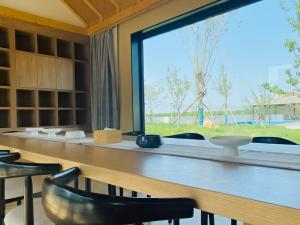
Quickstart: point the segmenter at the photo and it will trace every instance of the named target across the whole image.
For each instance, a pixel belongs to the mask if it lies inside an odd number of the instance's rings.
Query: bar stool
[[[273,144],[277,144],[294,145],[298,145],[298,144],[289,140],[283,138],[277,137],[253,137],[252,142],[255,143]]]
[[[64,185],[79,176],[80,171],[79,168],[72,168],[70,169],[45,179],[43,184],[42,197],[43,206],[47,216],[54,224],[59,225],[71,224],[74,225],[110,225],[133,224],[141,224],[145,222],[165,220],[169,218],[189,218],[193,217],[193,209],[195,205],[194,200],[186,198],[161,199],[141,198],[135,198],[103,195],[74,189],[74,188]]]
[[[43,212],[41,203],[40,199],[33,199],[33,190],[32,177],[36,176],[45,175],[56,173],[60,171],[60,164],[46,164],[32,163],[10,162],[0,162],[0,180],[4,181],[8,181],[9,179],[22,178],[24,179],[24,203],[16,207],[11,210],[5,215],[4,220],[5,225],[30,225],[39,224],[43,225],[52,224],[47,218]],[[34,216],[34,211],[35,213],[36,216]]]
[[[5,190],[5,183],[4,179],[0,179],[0,224],[2,225],[4,224],[5,208],[6,201]],[[9,153],[9,151],[1,150],[0,153],[0,162],[12,162],[19,159],[20,158],[20,154],[18,153]]]

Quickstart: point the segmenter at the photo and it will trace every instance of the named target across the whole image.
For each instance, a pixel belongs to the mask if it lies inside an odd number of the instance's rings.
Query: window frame
[[[219,0],[212,3],[176,17],[142,30],[131,34],[131,58],[132,80],[132,105],[133,131],[145,132],[145,116],[144,93],[144,62],[143,41],[149,38],[174,30],[184,27],[197,22],[202,21],[211,17],[226,13],[233,10],[247,6],[263,0]]]

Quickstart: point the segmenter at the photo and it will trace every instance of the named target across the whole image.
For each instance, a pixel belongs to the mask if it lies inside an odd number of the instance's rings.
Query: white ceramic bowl
[[[248,144],[252,142],[252,138],[248,136],[216,136],[209,139],[209,141],[213,144],[221,146],[225,147],[224,148],[224,152],[226,155],[237,156],[239,155],[238,148],[240,146]]]
[[[41,131],[45,128],[39,127],[28,127],[30,128],[25,128],[25,131],[30,133],[31,136],[37,136],[39,131]]]
[[[85,132],[83,131],[66,131],[65,136],[67,138],[81,139],[85,137]]]
[[[55,135],[63,130],[60,128],[51,128],[49,129],[43,129],[42,132],[47,134],[48,136],[48,138],[53,138],[57,136]]]

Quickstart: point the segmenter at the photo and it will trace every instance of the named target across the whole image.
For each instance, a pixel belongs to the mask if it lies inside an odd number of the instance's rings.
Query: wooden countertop
[[[172,197],[177,196],[194,198],[198,204],[198,208],[221,215],[237,219],[254,225],[298,225],[300,220],[300,171],[287,170],[212,161],[131,151],[113,149],[39,140],[4,135],[0,135],[0,145],[14,151],[20,152],[23,159],[39,162],[57,162],[62,164],[64,168],[79,166],[84,176],[140,192],[162,197]]]

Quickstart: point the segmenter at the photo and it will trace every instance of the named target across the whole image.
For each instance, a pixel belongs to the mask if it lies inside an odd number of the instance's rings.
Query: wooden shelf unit
[[[0,86],[9,86],[11,85],[10,76],[10,71],[8,70],[0,69]]]
[[[51,108],[56,107],[56,101],[55,94],[57,94],[53,91],[41,91],[41,89],[38,93],[39,97],[39,107],[42,108],[40,107],[47,108]]]
[[[20,22],[12,22],[10,19],[0,18],[0,131],[17,130],[27,127],[33,127],[37,126],[46,127],[63,127],[74,128],[79,124],[85,124],[84,128],[89,129],[89,111],[79,112],[88,109],[89,105],[88,62],[89,64],[89,37],[62,31],[51,28],[45,28],[23,22],[25,26],[20,26]]]
[[[1,27],[0,30],[0,47],[3,48],[8,48],[6,49],[10,48],[9,39],[9,30],[7,28]]]
[[[17,30],[15,30],[15,44],[16,50],[24,51],[29,52],[35,52],[35,35],[34,33]]]
[[[49,55],[53,56],[55,55],[55,51],[53,38],[41,35],[37,35],[37,41],[38,53],[41,54]]]
[[[35,110],[31,109],[18,109],[17,112],[17,127],[33,127],[37,126],[36,121],[36,115]]]

